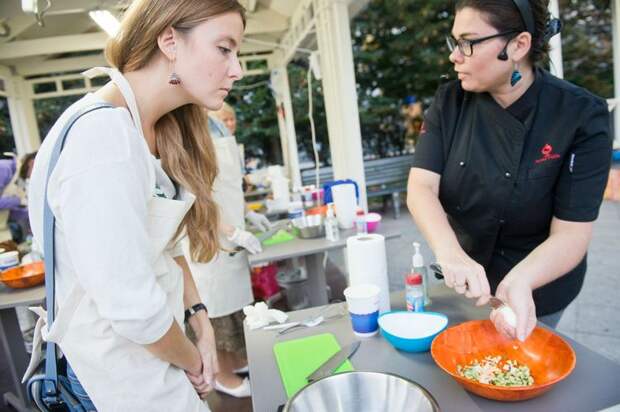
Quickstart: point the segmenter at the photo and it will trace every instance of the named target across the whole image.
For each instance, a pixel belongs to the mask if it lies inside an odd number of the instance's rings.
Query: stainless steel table
[[[264,247],[263,252],[249,256],[249,261],[250,265],[256,265],[268,262],[285,260],[290,258],[303,257],[308,275],[308,286],[310,305],[315,306],[324,305],[328,303],[328,299],[326,288],[325,268],[323,263],[324,259],[324,253],[331,250],[343,249],[346,245],[346,239],[351,236],[355,235],[355,229],[340,231],[340,240],[332,242],[323,237],[314,239],[303,239],[299,238],[283,243]],[[401,233],[397,231],[384,231],[380,229],[375,233],[383,235],[387,240],[400,237]]]
[[[443,411],[456,412],[482,411],[581,412],[597,411],[620,403],[620,365],[602,356],[567,337],[563,336],[571,345],[576,352],[577,364],[571,375],[557,385],[549,392],[537,398],[521,402],[511,403],[491,401],[469,393],[436,366],[429,352],[417,354],[398,351],[379,335],[365,340],[351,360],[356,370],[391,372],[414,380],[430,391],[436,399]],[[275,331],[251,331],[245,328],[245,334],[250,371],[254,412],[275,412],[278,406],[285,403],[286,397],[272,349],[276,342],[327,332],[334,334],[342,347],[355,339],[347,316],[313,328],[290,333],[278,339]],[[427,310],[441,312],[447,315],[452,325],[473,319],[484,319],[488,317],[489,309],[475,307],[472,302],[441,286],[431,288],[432,305]],[[392,293],[392,310],[404,309],[404,291]],[[291,320],[304,319],[317,312],[318,307],[289,313]]]
[[[8,358],[8,363],[7,367],[15,392],[8,392],[3,394],[4,402],[19,411],[31,411],[27,397],[25,385],[21,385],[21,380],[28,364],[29,357],[26,351],[15,308],[19,306],[26,306],[39,305],[43,302],[45,295],[45,290],[44,286],[40,286],[26,289],[10,289],[0,283],[0,341],[4,351]]]

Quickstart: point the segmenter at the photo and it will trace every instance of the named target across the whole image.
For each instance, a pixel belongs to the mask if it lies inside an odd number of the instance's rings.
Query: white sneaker
[[[216,380],[214,386],[217,391],[228,394],[228,395],[239,398],[247,397],[251,397],[251,388],[249,380],[245,377],[242,382],[238,387],[232,388],[227,387],[223,385]]]
[[[244,374],[249,373],[249,366],[247,365],[241,368],[235,369],[232,371],[236,374]]]

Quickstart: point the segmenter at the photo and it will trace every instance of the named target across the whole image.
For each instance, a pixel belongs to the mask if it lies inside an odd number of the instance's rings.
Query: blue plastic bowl
[[[434,338],[448,326],[448,319],[444,314],[433,312],[423,312],[393,311],[385,313],[379,317],[378,323],[382,336],[398,349],[409,352],[423,352],[428,351]]]

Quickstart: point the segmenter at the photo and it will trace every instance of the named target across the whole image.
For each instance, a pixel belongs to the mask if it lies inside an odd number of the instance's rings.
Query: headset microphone
[[[502,61],[507,61],[508,59],[507,48],[508,44],[506,44],[506,45],[498,55],[497,58]]]

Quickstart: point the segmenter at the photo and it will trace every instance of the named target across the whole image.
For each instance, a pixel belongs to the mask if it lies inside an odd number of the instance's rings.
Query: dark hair
[[[29,163],[34,160],[35,157],[37,153],[36,151],[25,155],[22,159],[22,163],[18,173],[19,177],[20,178],[24,180],[29,177],[28,175],[29,167]]]
[[[516,31],[521,32],[527,31],[526,25],[520,13],[518,8],[513,0],[458,0],[455,8],[457,12],[465,8],[471,8],[480,12],[485,16],[488,23],[500,32]],[[548,38],[549,40],[548,25],[550,16],[548,10],[549,0],[529,0],[530,7],[533,15],[535,30],[532,34],[532,41],[529,56],[531,64],[536,64],[542,61],[548,55],[549,49]]]

